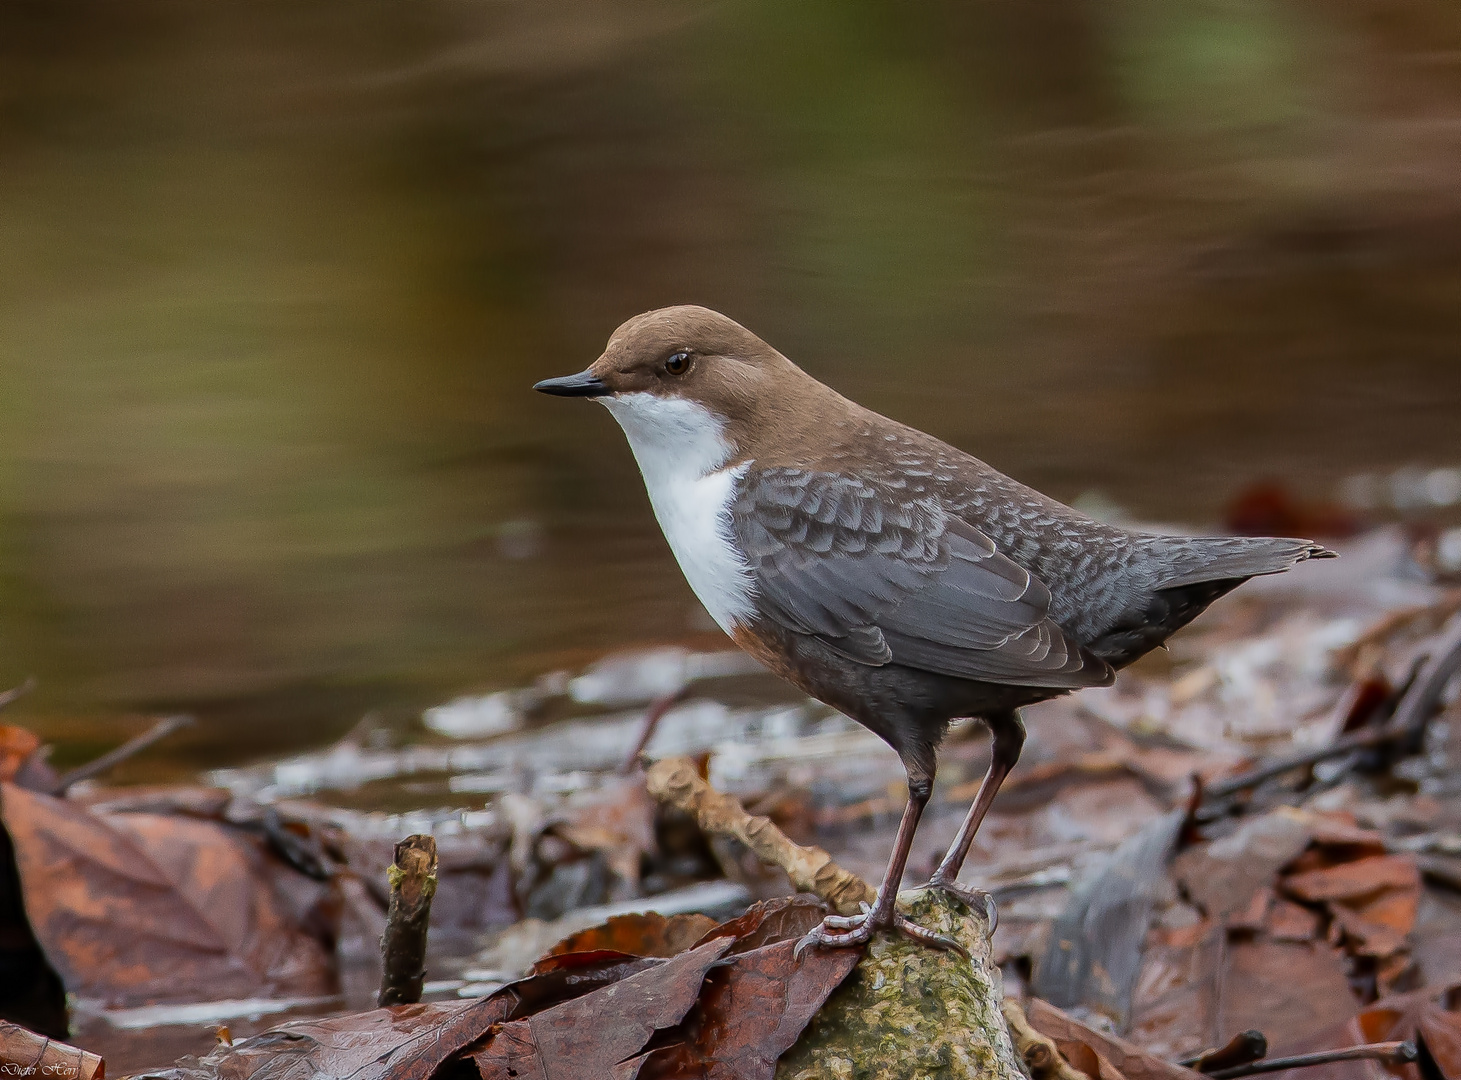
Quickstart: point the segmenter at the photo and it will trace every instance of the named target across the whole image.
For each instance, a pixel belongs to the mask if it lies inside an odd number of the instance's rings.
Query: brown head
[[[663,427],[675,424],[688,412],[683,406],[697,406],[713,416],[732,454],[750,451],[758,436],[815,426],[817,417],[851,404],[808,375],[772,347],[732,319],[704,307],[685,305],[653,310],[625,322],[612,335],[602,355],[580,374],[542,381],[533,388],[552,395],[601,398],[635,442],[631,424],[656,423]]]

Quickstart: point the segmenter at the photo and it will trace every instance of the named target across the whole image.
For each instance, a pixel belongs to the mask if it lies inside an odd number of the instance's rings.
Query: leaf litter
[[[619,770],[652,697],[674,696],[647,748],[651,761],[691,754],[698,780],[864,879],[880,874],[904,796],[895,759],[872,735],[815,703],[797,700],[736,658],[678,652],[614,656],[581,676],[559,672],[489,703],[455,702],[414,742],[397,746],[365,729],[325,752],[208,775],[206,786],[112,790],[88,780],[60,799],[48,795],[38,740],[19,727],[0,738],[0,813],[13,854],[18,924],[76,1004],[73,1029],[154,1076],[457,1075],[657,1076],[767,1075],[855,963],[857,954],[811,950],[794,960],[791,945],[827,911],[746,844],[646,795],[643,777]],[[1392,538],[1372,533],[1319,575],[1255,584],[1113,687],[1029,709],[1027,754],[980,834],[965,879],[990,888],[1002,911],[994,946],[1008,993],[1058,1050],[1047,1076],[1068,1068],[1095,1079],[1192,1076],[1176,1064],[1260,1028],[1273,1055],[1411,1039],[1420,1057],[1413,1065],[1351,1060],[1305,1069],[1302,1076],[1461,1076],[1456,984],[1461,977],[1461,724],[1450,679],[1421,738],[1402,745],[1384,727],[1461,608],[1457,595],[1386,570]],[[435,835],[441,852],[425,1004],[371,1010],[391,845],[413,831]],[[954,830],[988,757],[976,724],[953,732],[909,880],[924,872]],[[209,1051],[210,1021],[164,1022],[210,1004],[235,1034]],[[153,1046],[116,1040],[129,1017],[156,1016]],[[1051,981],[1062,940],[1077,948],[1080,977]],[[169,1068],[160,1053],[186,1031],[196,1049]],[[1296,754],[1307,760],[1269,777],[1253,770]],[[23,1016],[0,990],[0,1015]]]

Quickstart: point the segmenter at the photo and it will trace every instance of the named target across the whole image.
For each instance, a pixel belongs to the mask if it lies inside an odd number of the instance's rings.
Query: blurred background
[[[625,317],[672,302],[721,308],[852,398],[943,437],[1062,499],[1139,518],[1215,528],[1255,482],[1346,513],[1391,516],[1417,501],[1452,514],[1461,443],[1461,10],[1448,0],[1059,0],[1039,3],[722,0],[212,0],[10,0],[0,18],[0,682],[40,681],[16,712],[76,761],[114,743],[158,710],[190,710],[203,722],[169,749],[176,768],[234,762],[336,738],[370,709],[403,715],[463,691],[503,687],[627,644],[715,639],[659,535],[623,438],[602,409],[530,394],[533,380],[581,370]]]

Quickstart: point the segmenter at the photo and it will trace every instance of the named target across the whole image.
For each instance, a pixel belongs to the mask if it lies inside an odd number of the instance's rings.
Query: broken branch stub
[[[437,883],[437,849],[432,835],[411,835],[395,845],[394,864],[387,870],[391,889],[386,929],[381,941],[383,967],[382,982],[377,1001],[379,1006],[414,1004],[420,1001],[425,980],[425,958],[430,910]]]
[[[743,844],[765,862],[783,868],[796,889],[817,895],[842,915],[857,913],[862,902],[871,903],[875,895],[873,888],[860,877],[840,867],[824,849],[795,844],[768,818],[749,814],[735,797],[712,789],[701,777],[693,760],[681,756],[654,762],[646,776],[647,789],[656,800],[691,814],[706,833],[730,837]]]

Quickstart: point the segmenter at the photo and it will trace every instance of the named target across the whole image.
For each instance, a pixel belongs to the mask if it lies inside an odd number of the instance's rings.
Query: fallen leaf
[[[1271,940],[1279,941],[1302,942],[1312,940],[1319,934],[1320,913],[1283,898],[1276,898],[1267,915],[1265,926]]]
[[[0,1075],[17,1075],[65,1077],[69,1080],[104,1080],[105,1068],[102,1058],[97,1055],[32,1032],[16,1024],[0,1020]]]
[[[1374,899],[1358,906],[1356,910],[1367,922],[1387,927],[1404,937],[1413,929],[1417,917],[1421,890],[1418,885],[1414,888],[1387,890]]]
[[[1344,932],[1346,946],[1355,954],[1379,958],[1391,957],[1406,947],[1405,935],[1388,926],[1372,922],[1358,914],[1340,905],[1332,905],[1331,912],[1335,921]]]
[[[1224,927],[1208,922],[1192,928],[1187,940],[1167,941],[1168,935],[1153,935],[1144,953],[1142,967],[1133,992],[1132,1016],[1127,1035],[1151,1052],[1169,1059],[1181,1058],[1219,1042],[1216,1030],[1227,937]]]
[[[603,924],[570,935],[552,947],[546,955],[599,950],[610,950],[629,955],[648,957],[671,957],[708,939],[708,934],[717,927],[715,920],[702,914],[680,914],[667,917],[653,912],[646,912],[613,917]]]
[[[1055,1041],[1070,1064],[1098,1080],[1113,1080],[1112,1073],[1127,1080],[1199,1080],[1201,1074],[1160,1059],[1118,1036],[1104,1034],[1082,1023],[1042,999],[1032,998],[1022,1004],[1032,1026],[1042,1034]],[[1073,1060],[1063,1044],[1086,1047],[1097,1059],[1100,1066],[1097,1072],[1090,1072],[1088,1057],[1083,1053],[1076,1052],[1076,1057],[1088,1064],[1083,1065]]]
[[[1222,977],[1221,1030],[1216,1032],[1215,1042],[1223,1042],[1245,1029],[1263,1030],[1272,1045],[1287,1042],[1348,1019],[1359,1011],[1350,989],[1343,955],[1322,943],[1258,942],[1230,942],[1227,965]]]
[[[790,897],[780,897],[754,904],[740,917],[711,928],[697,944],[723,937],[734,938],[731,954],[748,952],[779,941],[800,938],[821,923],[828,910],[817,898],[803,894]]]
[[[230,1045],[219,1045],[203,1058],[185,1058],[171,1068],[138,1075],[131,1080],[299,1080],[310,1077],[348,1077],[352,1080],[428,1080],[444,1061],[480,1037],[492,1024],[501,1022],[509,999],[495,997],[461,1002],[395,1006],[322,1019],[290,1022]]]
[[[6,784],[0,790],[0,817],[12,841],[26,910],[39,943],[71,994],[116,1006],[259,996],[309,996],[333,990],[333,959],[321,942],[295,925],[264,870],[269,856],[256,838],[218,822],[152,814],[96,815],[72,803]]]
[[[513,1077],[552,1077],[556,1080],[604,1080],[619,1064],[639,1053],[655,1031],[676,1026],[696,1002],[708,969],[726,952],[731,942],[722,940],[705,944],[654,967],[583,996],[506,1025],[482,1049],[471,1054],[484,1080]]]
[[[1269,1052],[1272,1058],[1388,1041],[1411,1040],[1423,1045],[1421,1062],[1384,1068],[1370,1062],[1340,1062],[1318,1069],[1294,1069],[1272,1074],[1272,1080],[1376,1080],[1388,1074],[1408,1080],[1421,1080],[1438,1074],[1446,1080],[1461,1080],[1461,1014],[1444,1009],[1439,1003],[1448,996],[1443,989],[1434,988],[1382,998],[1348,1020],[1314,1032],[1302,1039],[1286,1042]],[[1428,1054],[1437,1067],[1436,1074],[1419,1067],[1424,1064]]]
[[[1326,868],[1288,875],[1281,879],[1281,888],[1298,899],[1312,902],[1323,901],[1358,901],[1371,896],[1387,888],[1419,889],[1420,875],[1414,857],[1410,855],[1383,855],[1363,858]]]
[[[730,962],[711,971],[696,1007],[684,1021],[680,1042],[648,1053],[639,1060],[637,1072],[625,1071],[624,1076],[655,1080],[694,1075],[709,1080],[772,1080],[779,1057],[795,1043],[808,1023],[863,956],[860,949],[806,949],[798,960],[794,957],[795,941],[785,940],[732,957]]]
[[[1242,823],[1235,832],[1205,845],[1181,851],[1174,859],[1172,873],[1195,903],[1212,917],[1221,919],[1241,910],[1252,901],[1255,892],[1270,886],[1276,873],[1308,846],[1314,824],[1311,816],[1289,808],[1281,808]]]

